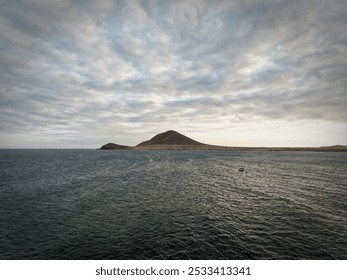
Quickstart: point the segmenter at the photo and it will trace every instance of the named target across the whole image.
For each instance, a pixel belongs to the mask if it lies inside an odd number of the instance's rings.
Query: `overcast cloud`
[[[70,148],[83,147],[96,148],[108,142],[133,145],[168,129],[174,129],[203,142],[227,145],[279,146],[301,146],[347,144],[347,2],[343,0],[290,0],[198,1],[192,0],[176,1],[48,0],[0,0],[0,147],[43,147]]]

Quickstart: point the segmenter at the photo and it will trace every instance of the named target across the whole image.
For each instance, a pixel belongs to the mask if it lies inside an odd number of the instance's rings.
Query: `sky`
[[[226,0],[184,0],[113,1],[109,0],[0,0],[0,148],[97,148],[108,142],[126,145],[135,145],[167,130],[175,130],[198,141],[211,144],[233,146],[323,146],[347,143],[347,0]]]

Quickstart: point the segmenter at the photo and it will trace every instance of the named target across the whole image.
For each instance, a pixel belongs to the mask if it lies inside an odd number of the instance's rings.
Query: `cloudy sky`
[[[237,146],[313,146],[347,144],[347,0],[239,0],[232,1],[204,0],[148,0],[126,1],[98,0],[0,0],[0,148],[97,148],[108,142],[133,145],[171,128],[199,141],[214,144]]]

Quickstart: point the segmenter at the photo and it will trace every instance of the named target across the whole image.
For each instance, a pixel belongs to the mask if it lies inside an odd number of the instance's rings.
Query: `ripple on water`
[[[0,259],[347,259],[346,221],[347,207],[345,199],[347,192],[347,176],[345,171],[347,155],[339,153],[266,152],[176,151],[69,151],[43,150],[11,151],[0,151],[0,255]],[[245,172],[238,172],[240,166],[245,167]]]

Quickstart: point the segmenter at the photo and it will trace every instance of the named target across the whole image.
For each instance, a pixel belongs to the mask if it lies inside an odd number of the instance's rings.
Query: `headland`
[[[303,151],[340,152],[347,152],[347,146],[345,145],[324,146],[318,147],[235,147],[212,145],[199,142],[173,130],[169,130],[167,131],[156,135],[150,139],[142,142],[135,146],[122,145],[111,143],[106,144],[101,147],[100,150],[224,150],[247,151]]]

